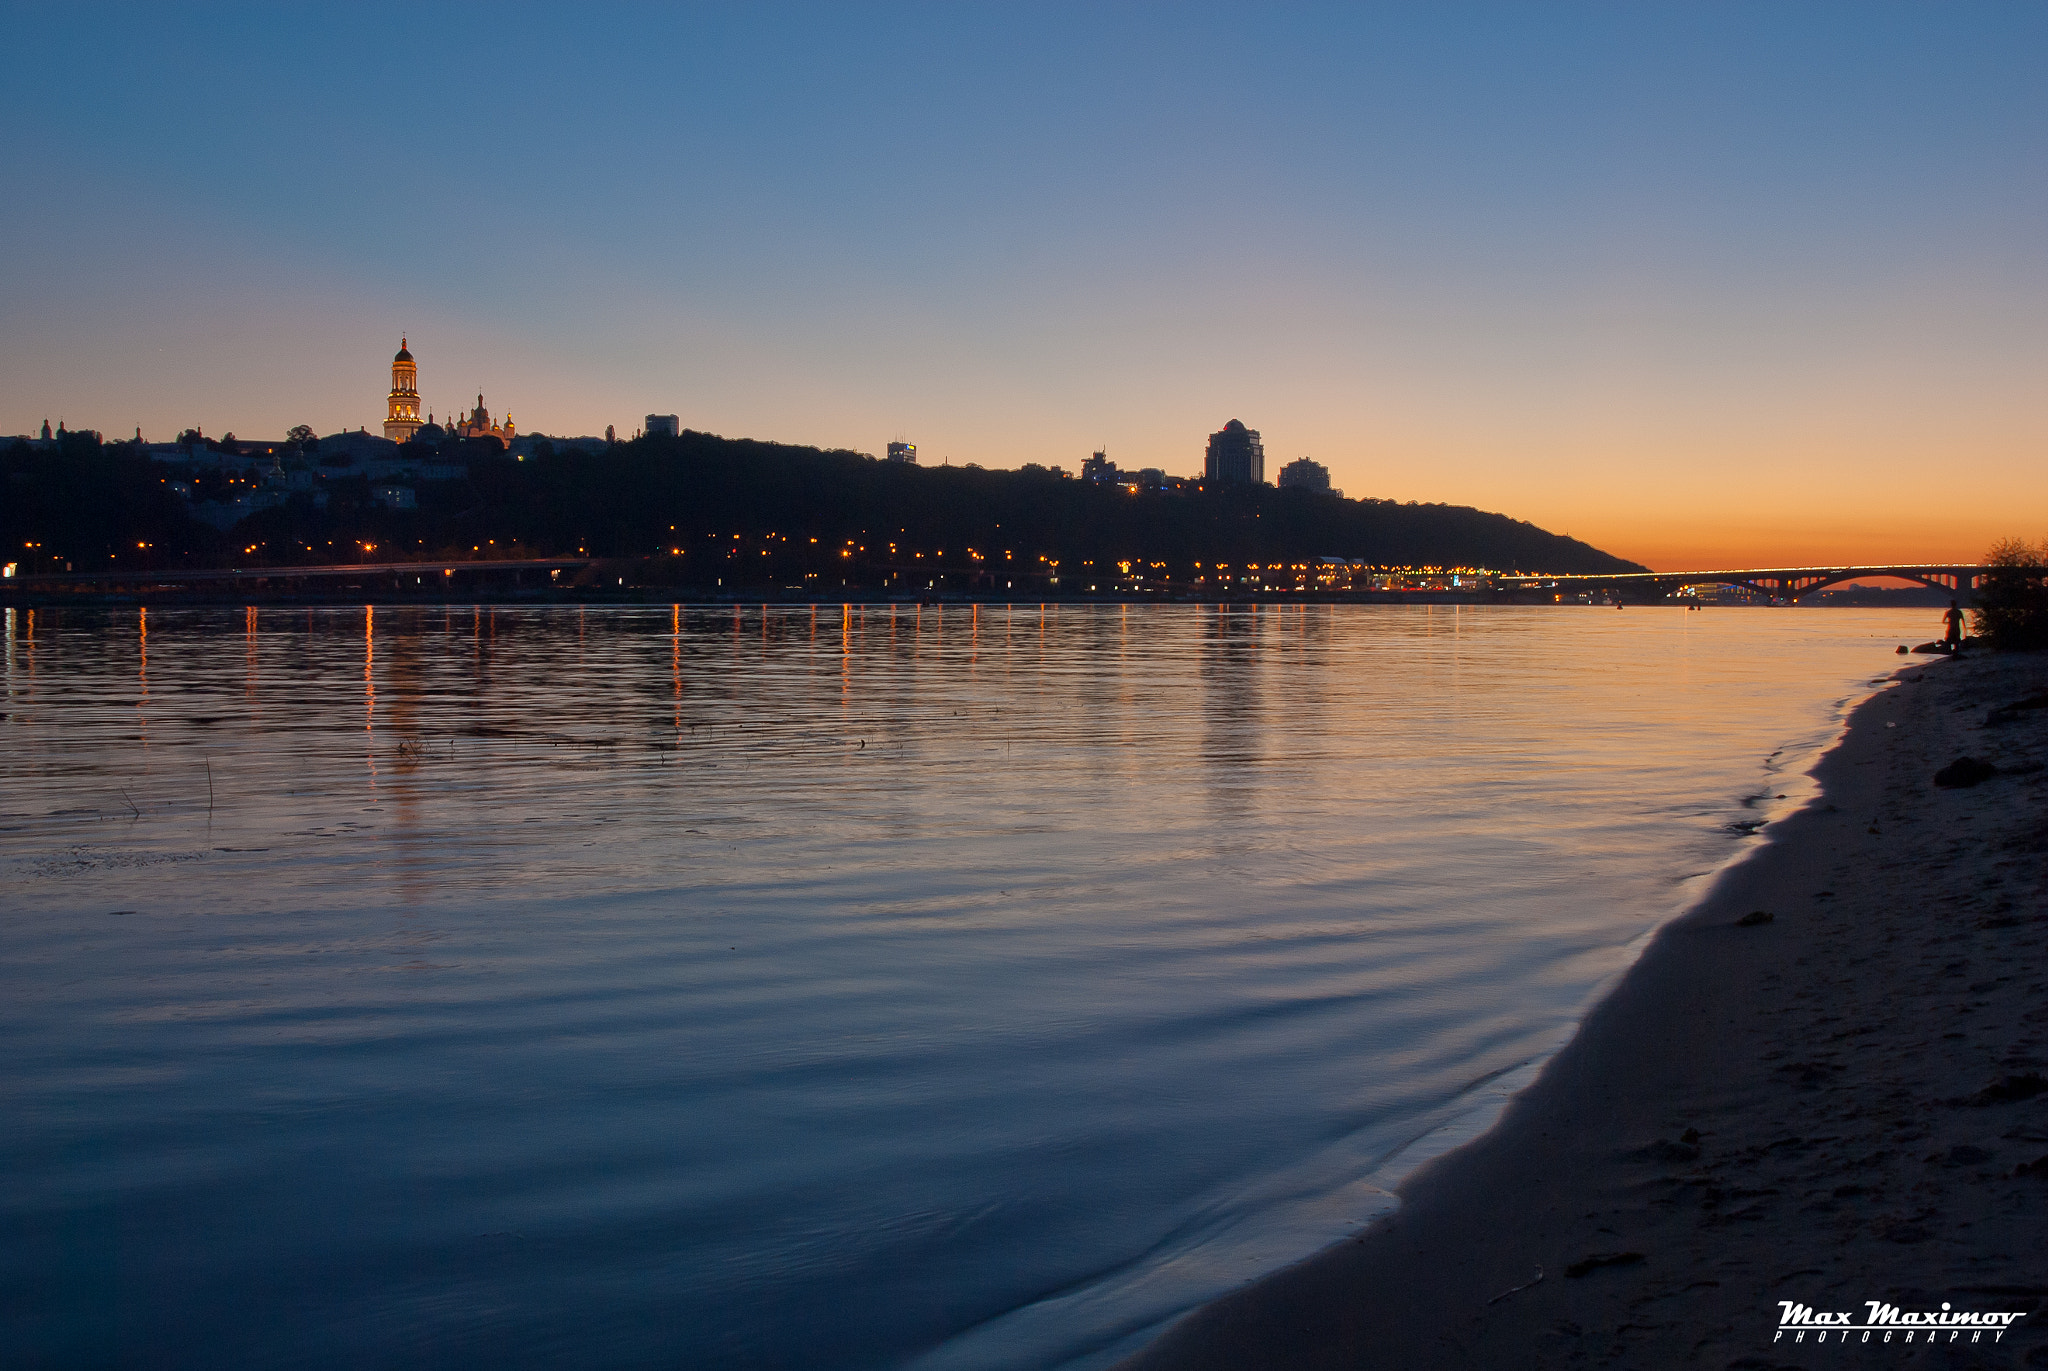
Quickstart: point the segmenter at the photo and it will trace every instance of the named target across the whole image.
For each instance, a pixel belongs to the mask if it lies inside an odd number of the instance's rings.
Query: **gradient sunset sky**
[[[1762,4],[474,6],[5,6],[0,433],[55,422],[165,440],[187,425],[252,437],[380,424],[391,352],[409,335],[426,404],[441,415],[485,398],[527,430],[576,436],[671,411],[702,431],[876,451],[900,436],[931,462],[1077,465],[1098,446],[1123,466],[1198,472],[1206,434],[1234,417],[1264,432],[1269,467],[1312,454],[1348,493],[1498,509],[1660,568],[1975,558],[1994,537],[2048,532],[2048,5]]]

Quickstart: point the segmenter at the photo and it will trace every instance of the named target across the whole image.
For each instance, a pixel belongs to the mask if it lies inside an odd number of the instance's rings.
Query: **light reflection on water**
[[[1100,607],[9,610],[0,755],[2,1163],[0,1300],[14,1355],[55,1364],[346,1366],[1032,1367],[1091,1364],[1185,1304],[1312,1249],[1375,1213],[1415,1142],[1521,1082],[1643,935],[1740,844],[1727,827],[1800,797],[1798,772],[1923,616],[1880,611]]]

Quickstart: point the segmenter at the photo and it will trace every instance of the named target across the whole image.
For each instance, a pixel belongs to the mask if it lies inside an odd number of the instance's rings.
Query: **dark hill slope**
[[[466,464],[466,479],[420,483],[417,509],[384,509],[363,474],[319,467],[323,508],[310,490],[243,520],[226,535],[193,519],[168,482],[192,478],[215,500],[234,497],[221,473],[170,472],[127,443],[102,446],[92,434],[73,434],[52,451],[17,443],[0,455],[0,537],[28,570],[221,565],[257,565],[525,553],[641,557],[686,551],[647,573],[659,580],[785,583],[794,579],[880,581],[891,567],[922,570],[918,552],[956,571],[971,551],[986,559],[983,571],[1031,575],[1046,558],[1071,569],[1122,561],[1164,563],[1177,581],[1198,563],[1297,562],[1328,555],[1392,566],[1477,566],[1501,570],[1592,573],[1641,569],[1587,545],[1503,516],[1463,507],[1355,500],[1266,488],[1205,491],[1194,485],[1135,494],[1030,468],[1018,472],[890,464],[859,454],[688,433],[609,446],[542,448],[520,461],[483,444],[407,445],[414,459]]]
[[[1346,499],[1278,489],[1127,491],[1028,469],[926,468],[877,461],[864,455],[685,433],[677,438],[642,439],[594,453],[573,449],[471,465],[480,507],[466,519],[490,525],[493,537],[532,546],[631,555],[723,537],[778,533],[835,546],[852,541],[879,552],[892,542],[907,549],[1006,552],[1031,562],[1044,555],[1068,562],[1129,560],[1246,562],[1337,556],[1388,565],[1463,565],[1509,570],[1597,573],[1643,569],[1577,541],[1501,515],[1463,507]]]

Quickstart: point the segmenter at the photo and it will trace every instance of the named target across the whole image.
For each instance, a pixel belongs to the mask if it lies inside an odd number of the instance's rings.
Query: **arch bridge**
[[[1577,593],[1609,593],[1644,598],[1667,598],[1690,586],[1717,585],[1740,588],[1779,602],[1796,603],[1811,594],[1842,582],[1881,577],[1909,581],[1962,598],[1973,594],[1993,568],[1983,564],[1916,564],[1748,569],[1671,573],[1503,577],[1501,584],[1515,588]],[[2048,574],[2048,568],[1994,568],[2038,577]]]

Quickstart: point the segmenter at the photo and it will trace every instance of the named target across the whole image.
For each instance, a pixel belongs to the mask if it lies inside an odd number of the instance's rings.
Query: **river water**
[[[1354,606],[1063,606],[7,610],[0,774],[0,1304],[9,1366],[295,1367],[1083,1368],[1101,1366],[1193,1303],[1316,1249],[1381,1211],[1401,1174],[1484,1124],[1641,945],[1769,816],[1809,794],[1802,772],[1932,612]]]

